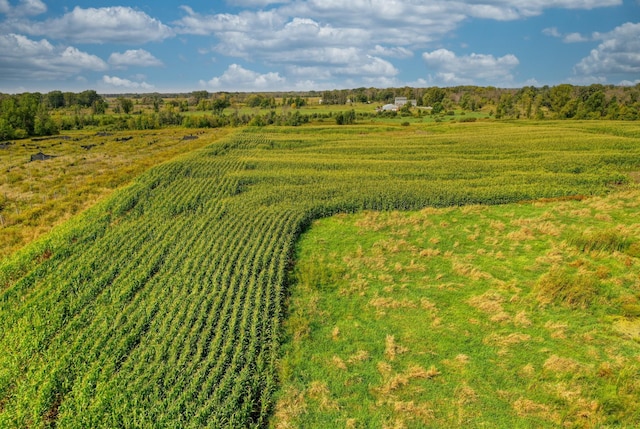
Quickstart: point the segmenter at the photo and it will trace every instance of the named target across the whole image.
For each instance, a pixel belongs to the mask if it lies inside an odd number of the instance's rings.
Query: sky
[[[640,84],[640,0],[187,0],[176,2],[165,0],[0,0],[0,93],[96,90],[102,94],[209,91],[316,91],[365,87],[419,87],[468,85],[510,87],[557,85],[563,83],[578,85],[600,84],[628,85]]]

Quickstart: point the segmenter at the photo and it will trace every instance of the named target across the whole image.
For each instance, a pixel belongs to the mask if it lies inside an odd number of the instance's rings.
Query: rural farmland
[[[154,166],[91,207],[0,262],[0,427],[110,428],[115,427],[268,427],[282,406],[281,380],[299,377],[293,364],[282,365],[284,352],[305,338],[291,334],[292,317],[306,317],[303,309],[294,314],[288,304],[295,297],[297,242],[316,220],[342,214],[424,210],[425,224],[436,208],[462,207],[433,213],[439,219],[427,234],[442,236],[458,220],[498,204],[506,214],[534,201],[574,203],[636,189],[635,179],[640,168],[640,126],[635,122],[585,121],[421,123],[407,127],[389,123],[338,126],[323,124],[239,128],[222,136],[206,134],[194,148]],[[579,311],[604,324],[604,315],[622,316],[633,326],[639,316],[637,217],[610,210],[603,219],[627,226],[614,237],[623,244],[604,250],[623,254],[631,274],[624,276],[617,265],[607,269],[614,280],[593,313],[588,302],[557,303],[562,314]],[[617,375],[622,384],[604,383],[602,389],[625,389],[626,395],[637,395],[640,347],[637,336],[619,334],[593,340],[592,350],[604,372]],[[517,301],[505,303],[514,290],[499,289],[481,274],[470,295],[451,305],[450,312],[465,312],[471,302],[478,325],[495,315],[484,310],[486,301],[510,315],[525,311],[520,321],[537,319],[531,304],[519,310]],[[473,424],[502,424],[520,416],[521,427],[542,422],[551,427],[565,411],[561,402],[546,404],[521,395],[523,415],[480,416]],[[638,405],[622,413],[631,403],[623,397],[619,403],[587,394],[599,419],[592,422],[632,427],[640,420]],[[446,280],[453,290],[473,273],[459,254],[458,278]],[[575,217],[574,241],[565,238],[561,246],[591,246],[588,238],[581,241],[580,217]],[[387,339],[387,347],[404,366],[401,336]],[[477,234],[476,240],[501,239],[490,236],[488,220],[475,232],[472,223],[464,236]],[[491,353],[512,347],[507,338],[491,337]],[[323,411],[322,395],[331,395],[326,384],[310,395]],[[360,424],[353,416],[332,416],[335,425]],[[427,367],[412,374],[422,382],[437,375]],[[623,364],[605,358],[613,346],[624,356]],[[490,394],[467,382],[469,398]],[[573,223],[572,212],[588,209],[573,205],[563,214],[565,223]],[[406,298],[425,303],[437,301],[445,288],[436,295]],[[423,241],[417,252],[436,252],[437,243]],[[392,379],[395,362],[377,375],[387,382]],[[499,268],[484,261],[490,276],[500,278]],[[425,413],[425,421],[443,422],[444,417]],[[502,253],[508,259],[509,247],[484,250]],[[434,363],[434,371],[445,373],[441,360]],[[506,382],[491,389],[508,391],[511,387]],[[531,366],[546,364],[541,356],[532,360]],[[335,398],[325,404],[333,414]],[[529,286],[545,287],[528,277]]]

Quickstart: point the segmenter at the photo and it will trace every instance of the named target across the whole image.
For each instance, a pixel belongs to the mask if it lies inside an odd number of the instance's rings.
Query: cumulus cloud
[[[57,79],[66,78],[72,75],[76,75],[84,71],[102,71],[108,68],[107,64],[97,56],[89,54],[71,46],[55,46],[45,39],[39,41],[30,39],[24,35],[12,34],[0,35],[0,67],[4,79],[14,80],[37,79]]]
[[[129,66],[154,67],[161,66],[164,64],[149,52],[143,49],[138,49],[136,50],[128,50],[123,53],[113,52],[109,58],[108,63],[117,68],[125,68]]]
[[[577,76],[603,76],[633,74],[637,75],[640,74],[640,23],[626,23],[607,33],[601,33],[596,36],[602,41],[595,49],[591,50],[590,54],[584,58],[573,68]]]
[[[116,89],[136,90],[141,89],[145,90],[149,90],[154,88],[154,86],[145,82],[140,82],[132,81],[128,79],[124,79],[116,76],[112,76],[104,75],[101,82],[109,87],[118,88]]]
[[[227,0],[226,2],[234,6],[249,7],[264,7],[273,4],[277,4],[288,3],[290,0]]]
[[[271,72],[263,74],[250,70],[244,68],[237,64],[231,64],[228,68],[221,76],[215,77],[208,81],[200,81],[201,86],[214,89],[226,90],[247,91],[257,90],[264,91],[280,90],[286,87],[286,79],[282,77],[277,73]]]
[[[435,0],[427,2],[416,0],[309,0],[301,1],[242,0],[233,6],[258,6],[259,10],[243,10],[237,13],[222,13],[202,14],[187,6],[181,6],[184,16],[173,23],[176,33],[213,36],[215,41],[210,49],[220,55],[241,58],[247,61],[261,62],[275,69],[289,68],[299,75],[304,71],[314,72],[309,79],[331,81],[336,77],[361,75],[360,82],[394,80],[398,72],[392,61],[410,58],[416,50],[420,50],[449,34],[470,18],[480,18],[490,20],[514,20],[539,15],[550,8],[587,9],[620,5],[622,0]],[[492,76],[499,82],[511,81],[511,71],[518,63],[514,55],[500,58],[477,55],[455,59],[459,62],[476,64],[483,61],[491,64]],[[443,65],[435,65],[439,68],[434,76],[441,79],[468,82],[475,77],[465,71],[449,70]],[[565,42],[575,42],[581,40],[580,34],[568,34]],[[560,36],[558,29],[548,29],[549,35]],[[436,60],[427,56],[430,61]]]
[[[566,34],[562,34],[556,27],[552,27],[543,29],[542,33],[545,35],[556,38],[561,38],[566,43],[571,43],[586,42],[591,40],[595,37],[598,37],[596,32],[592,37],[583,35],[579,33],[575,32]]]
[[[140,11],[127,7],[86,8],[76,7],[61,17],[40,22],[28,22],[18,21],[9,23],[18,31],[32,35],[47,35],[47,37],[81,43],[108,43],[139,44],[163,40],[174,35],[173,30],[159,21]]]
[[[386,47],[379,45],[377,45],[369,52],[373,55],[382,57],[401,58],[409,58],[413,56],[413,52],[407,48],[401,47]]]
[[[11,5],[8,0],[0,0],[0,12],[9,16],[17,17],[26,16],[32,16],[39,15],[47,11],[47,6],[40,0],[20,0],[16,6]]]
[[[469,55],[457,56],[454,52],[444,49],[439,49],[434,51],[423,53],[423,58],[428,68],[430,81],[434,84],[446,86],[453,85],[481,84],[499,86],[509,86],[513,84],[512,70],[520,63],[516,56],[510,54],[497,58],[491,55],[473,53]]]
[[[469,15],[474,17],[498,20],[512,20],[541,15],[545,9],[555,8],[570,9],[584,9],[588,10],[601,7],[619,6],[624,2],[621,0],[537,0],[533,1],[527,0],[485,0],[476,1],[475,0],[454,2],[466,7]]]

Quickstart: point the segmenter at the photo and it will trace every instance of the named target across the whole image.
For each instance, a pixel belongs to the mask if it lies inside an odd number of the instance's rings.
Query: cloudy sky
[[[597,83],[631,85],[640,82],[640,0],[186,0],[182,3],[165,0],[0,0],[0,92],[96,90],[101,93],[146,92],[318,90],[361,87],[487,85],[510,87]]]

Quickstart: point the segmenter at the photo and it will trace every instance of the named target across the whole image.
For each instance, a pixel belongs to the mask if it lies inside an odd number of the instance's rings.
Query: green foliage
[[[133,102],[131,99],[123,97],[118,97],[117,101],[120,107],[125,114],[130,114],[133,109]]]
[[[355,123],[356,115],[354,110],[352,109],[351,111],[338,113],[335,117],[336,124],[339,125],[350,125]]]

